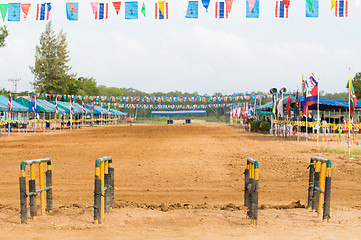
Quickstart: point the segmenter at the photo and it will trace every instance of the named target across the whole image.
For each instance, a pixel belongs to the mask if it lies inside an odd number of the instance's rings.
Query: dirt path
[[[322,239],[358,239],[361,232],[361,164],[359,160],[349,160],[342,155],[317,153],[315,142],[298,142],[275,138],[269,135],[253,134],[225,124],[206,124],[176,125],[141,125],[108,127],[41,134],[15,135],[9,138],[3,134],[0,138],[3,174],[0,180],[0,239],[19,239],[25,232],[35,240],[52,233],[56,239],[95,239],[100,235],[105,239],[145,239],[247,239],[252,235],[254,239],[303,239],[318,236]],[[21,160],[50,157],[53,165],[53,189],[55,210],[53,215],[39,217],[37,221],[31,221],[26,225],[19,224],[19,192],[18,188],[19,166]],[[316,155],[332,159],[332,180],[331,221],[323,224],[316,218],[315,214],[304,209],[276,209],[299,200],[301,205],[306,201],[308,178],[307,168],[310,157]],[[96,158],[111,155],[115,172],[115,208],[110,215],[106,216],[101,226],[92,225],[92,218],[94,163]],[[259,214],[259,225],[255,227],[249,226],[243,206],[243,174],[246,157],[252,157],[260,162],[259,202],[262,207]]]

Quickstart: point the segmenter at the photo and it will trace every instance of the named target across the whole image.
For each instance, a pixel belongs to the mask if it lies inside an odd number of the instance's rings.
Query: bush
[[[264,121],[260,123],[260,126],[259,126],[262,131],[267,132],[270,130],[270,123],[268,121]]]
[[[260,129],[260,122],[256,121],[251,121],[250,123],[251,129],[252,131],[256,131]]]

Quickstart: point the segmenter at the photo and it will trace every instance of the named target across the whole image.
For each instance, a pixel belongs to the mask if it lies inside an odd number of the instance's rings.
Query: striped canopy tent
[[[84,111],[82,109],[82,105],[78,103],[74,103],[74,106],[78,108],[80,108],[81,112],[80,114],[84,114]],[[87,115],[91,115],[91,111],[88,111],[87,109],[86,113]]]
[[[38,102],[43,105],[49,107],[51,109],[53,110],[50,112],[55,113],[55,104],[53,104],[50,102],[46,100],[37,99],[36,102],[37,100],[37,105],[38,103]],[[58,113],[65,113],[65,110],[62,109],[58,107]]]
[[[65,113],[70,113],[70,102],[67,102],[57,101],[58,108],[61,109],[65,110]],[[82,113],[82,109],[77,106],[74,103],[74,114],[76,115],[80,115]],[[55,101],[50,102],[53,104],[55,104]]]
[[[0,103],[0,111],[3,112],[8,112],[9,108],[8,109],[8,105],[3,105],[5,104]]]
[[[12,101],[12,112],[28,112],[28,108],[19,103],[15,101]],[[0,95],[0,104],[4,105],[6,106],[6,110],[3,111],[5,112],[9,112],[8,101],[9,103],[9,98],[2,95]]]
[[[54,113],[55,111],[55,106],[52,107],[45,103],[48,101],[37,99],[36,102],[36,109],[38,113]],[[32,99],[25,97],[20,97],[15,100],[18,103],[22,104],[22,105],[27,107],[29,112],[32,112],[32,109],[34,104],[32,101]]]
[[[94,106],[93,113],[95,115],[101,114],[101,109],[100,111],[95,108],[97,106]],[[90,105],[85,104],[86,108],[88,109],[88,113],[91,114],[91,112],[92,106]]]
[[[110,109],[110,111],[112,114],[113,115],[121,116],[125,116],[129,114],[120,111],[116,109]]]

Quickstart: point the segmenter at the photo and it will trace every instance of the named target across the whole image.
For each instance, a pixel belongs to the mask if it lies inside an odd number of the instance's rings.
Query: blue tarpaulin
[[[28,108],[13,100],[12,103],[12,112],[28,112]],[[9,112],[8,101],[9,103],[9,97],[6,97],[2,95],[0,95],[0,102],[1,104],[6,106],[7,107],[5,111],[4,109],[5,112]]]

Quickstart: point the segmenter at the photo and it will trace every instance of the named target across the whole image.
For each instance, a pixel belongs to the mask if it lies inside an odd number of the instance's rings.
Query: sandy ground
[[[317,153],[316,142],[298,142],[257,133],[250,133],[236,127],[212,123],[186,125],[128,125],[24,135],[0,136],[2,171],[0,182],[0,239],[42,239],[49,236],[53,239],[251,239],[354,239],[361,239],[361,160],[349,159],[341,154]],[[29,219],[28,224],[20,224],[18,180],[20,161],[47,157],[52,158],[53,176],[54,214],[41,216],[35,221]],[[323,222],[317,218],[316,214],[300,207],[305,204],[307,195],[308,175],[307,167],[311,156],[321,156],[332,160],[332,179],[331,218],[330,222]],[[94,159],[112,155],[115,172],[115,209],[105,217],[102,225],[93,225]],[[260,207],[258,226],[251,226],[243,205],[244,171],[247,156],[260,161],[259,201]]]

